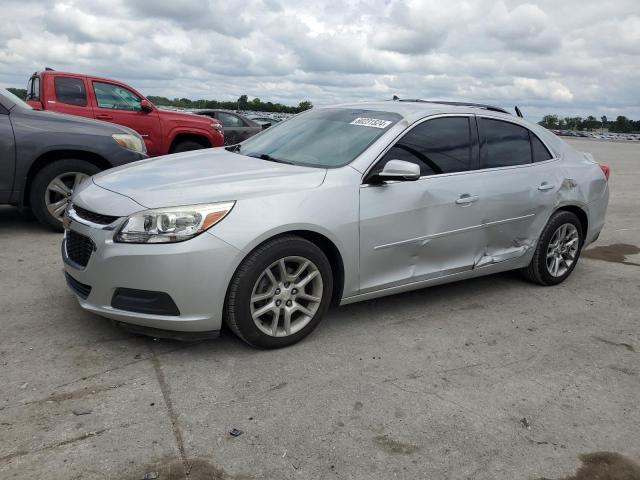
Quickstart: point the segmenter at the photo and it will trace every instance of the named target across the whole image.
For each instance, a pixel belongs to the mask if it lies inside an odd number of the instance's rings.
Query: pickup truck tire
[[[54,210],[59,212],[61,207],[66,203],[66,199],[70,197],[73,192],[73,188],[81,179],[98,173],[100,169],[96,166],[86,161],[78,159],[64,159],[53,162],[41,169],[32,180],[29,199],[32,212],[39,221],[53,230],[59,232],[63,232],[62,216],[56,215],[50,210],[54,204],[61,205]]]
[[[203,145],[195,141],[187,140],[178,142],[171,151],[171,153],[177,153],[189,151],[193,150],[204,149]]]

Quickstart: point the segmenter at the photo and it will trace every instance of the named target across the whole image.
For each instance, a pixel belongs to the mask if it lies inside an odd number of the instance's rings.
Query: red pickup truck
[[[224,138],[222,127],[218,121],[210,118],[192,114],[160,110],[142,95],[128,85],[114,80],[80,74],[61,72],[48,69],[32,74],[27,87],[27,102],[34,108],[98,119],[128,127],[138,132],[144,139],[149,157],[203,148],[223,146]]]

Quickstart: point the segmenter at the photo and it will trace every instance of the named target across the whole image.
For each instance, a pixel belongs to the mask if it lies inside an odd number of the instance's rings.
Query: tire
[[[567,211],[559,211],[554,213],[543,230],[530,264],[521,271],[525,277],[535,283],[545,286],[557,285],[568,278],[577,264],[584,241],[584,236],[581,223],[575,214]],[[568,263],[573,246],[569,247],[564,254],[555,251],[556,250],[551,244],[557,234],[562,235],[560,228],[566,226],[565,232],[576,232],[571,236],[577,244],[570,266]],[[556,256],[564,258],[558,261],[559,269],[553,274]],[[550,267],[547,262],[551,263]]]
[[[206,148],[203,145],[195,141],[187,140],[178,142],[171,151],[171,153],[178,153],[195,150]]]
[[[237,270],[229,286],[225,306],[225,323],[238,337],[253,347],[268,349],[279,348],[291,345],[301,340],[313,331],[319,323],[330,305],[333,288],[333,276],[330,264],[321,249],[311,242],[293,235],[287,235],[270,240],[258,247],[246,257]],[[290,282],[282,282],[281,259],[285,259],[285,268],[289,275]],[[266,299],[252,302],[252,298],[268,295],[273,294]],[[253,319],[264,308],[269,308],[263,315]],[[313,277],[305,285],[299,286],[307,277]],[[301,269],[297,278],[292,280],[292,274]],[[306,297],[318,299],[320,301],[308,301]],[[289,317],[289,331],[285,330]],[[278,319],[273,321],[277,311]],[[304,269],[305,261],[309,265]],[[268,268],[272,276],[267,273]],[[273,328],[275,322],[275,335]]]
[[[57,208],[63,208],[63,205],[73,192],[73,187],[79,184],[80,179],[96,174],[100,171],[98,167],[86,161],[75,159],[64,159],[53,162],[41,169],[36,175],[31,183],[29,199],[32,212],[39,221],[53,230],[59,232],[63,232],[62,218],[53,214],[48,207],[56,203],[61,206]],[[55,192],[52,188],[52,182],[58,177],[67,188],[68,192],[63,192],[59,187]]]

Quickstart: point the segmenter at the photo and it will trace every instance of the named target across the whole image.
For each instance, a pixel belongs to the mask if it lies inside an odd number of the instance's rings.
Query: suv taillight
[[[599,165],[601,169],[607,180],[609,179],[610,173],[610,169],[607,165],[599,163]]]

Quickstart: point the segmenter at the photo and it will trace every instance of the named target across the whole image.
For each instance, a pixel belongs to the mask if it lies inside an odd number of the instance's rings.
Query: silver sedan
[[[603,226],[608,200],[608,168],[568,145],[546,130],[491,106],[392,101],[314,109],[270,128],[237,146],[182,153],[143,161],[95,175],[76,189],[65,216],[66,233],[62,249],[66,279],[84,309],[112,319],[126,328],[158,336],[185,338],[213,336],[224,323],[248,344],[264,348],[284,347],[302,339],[316,327],[331,304],[351,303],[443,283],[515,269],[540,285],[558,285],[573,272],[583,247],[596,240]]]

